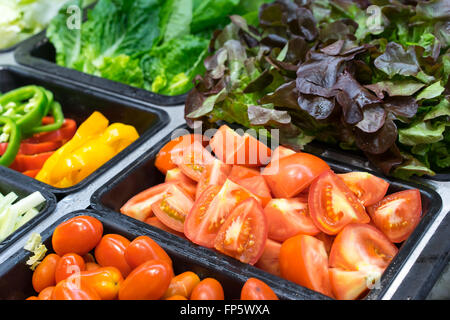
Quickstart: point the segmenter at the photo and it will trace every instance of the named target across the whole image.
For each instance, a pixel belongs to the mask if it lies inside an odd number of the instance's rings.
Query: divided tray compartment
[[[53,45],[46,36],[45,32],[28,39],[19,45],[15,51],[15,58],[18,63],[25,66],[45,72],[58,75],[83,84],[109,91],[135,99],[141,100],[165,107],[184,105],[188,93],[172,96],[163,95],[115,81],[81,72],[76,70],[61,66],[56,63],[56,51]]]
[[[155,145],[138,160],[123,170],[102,187],[94,193],[91,199],[91,206],[98,210],[109,212],[113,216],[121,215],[120,208],[125,202],[138,193],[148,188],[164,181],[164,177],[154,165],[155,158],[158,152],[174,135],[170,134],[165,138]],[[420,190],[422,199],[422,219],[410,237],[402,245],[397,255],[384,272],[378,288],[372,289],[365,299],[381,299],[400,271],[409,256],[441,210],[442,206],[442,199],[435,191],[425,186],[381,176],[379,173],[362,168],[340,163],[330,159],[324,158],[335,172],[366,171],[381,177],[390,183],[388,194],[407,189],[416,188]],[[249,270],[261,272],[269,279],[274,279],[277,288],[289,285],[294,287],[300,295],[304,295],[306,289],[310,294],[309,299],[318,299],[324,296],[293,283],[271,275],[252,266],[240,262],[215,251],[194,244],[188,240],[178,237],[129,217],[125,217],[146,228],[154,230],[165,238],[174,238],[180,245],[193,250],[203,251],[213,259],[226,263],[231,267],[238,270]],[[187,130],[187,126],[183,125],[175,130]]]
[[[136,223],[124,216],[112,216],[107,212],[100,212],[90,209],[86,209],[67,214],[61,218],[41,233],[42,240],[48,250],[46,254],[52,253],[51,238],[55,227],[64,221],[79,215],[90,215],[100,220],[103,224],[104,230],[103,234],[116,233],[132,240],[138,236],[147,235],[155,241],[166,251],[173,261],[174,273],[179,274],[186,271],[193,271],[201,278],[212,277],[216,279],[223,285],[226,300],[239,299],[242,286],[249,277],[264,278],[264,274],[240,269],[208,256],[203,252],[190,247],[183,247],[175,240],[168,237],[163,237],[152,229],[145,228],[144,223]],[[27,259],[33,254],[21,248],[0,265],[0,300],[22,300],[36,293],[32,286],[32,276],[33,272],[26,263]],[[275,292],[281,300],[305,299],[310,296],[308,292],[301,294],[294,292],[288,282],[285,288],[283,281],[277,285],[276,279],[264,279],[273,287]],[[322,296],[311,291],[310,295]]]
[[[46,201],[38,207],[39,213],[33,218],[2,241],[0,243],[0,253],[3,252],[12,245],[20,238],[32,230],[55,211],[57,202],[55,195],[49,192],[44,188],[39,187],[37,184],[31,183],[21,177],[22,175],[12,178],[0,174],[0,192],[4,195],[13,192],[17,194],[18,198],[15,202],[37,191],[39,191],[45,199]]]
[[[36,85],[44,87],[54,93],[54,99],[60,103],[65,117],[74,119],[78,126],[95,111],[99,111],[108,119],[110,123],[121,122],[135,127],[140,136],[136,141],[76,185],[68,188],[57,188],[41,182],[8,168],[0,167],[0,175],[5,176],[12,180],[20,178],[25,183],[33,183],[56,194],[58,198],[77,191],[85,187],[108,169],[115,165],[128,154],[134,150],[162,127],[169,122],[168,114],[163,110],[129,100],[117,98],[106,93],[93,89],[83,87],[71,82],[67,82],[51,75],[16,66],[0,66],[0,92],[6,92],[27,85]]]

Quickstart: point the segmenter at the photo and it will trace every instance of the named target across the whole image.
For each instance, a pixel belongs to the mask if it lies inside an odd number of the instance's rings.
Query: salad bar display
[[[450,6],[447,0],[414,1],[288,0],[118,0],[0,1],[0,9],[5,13],[0,20],[0,300],[333,300],[425,299],[438,296],[449,299],[448,284],[440,278],[449,261],[448,216],[450,205]]]

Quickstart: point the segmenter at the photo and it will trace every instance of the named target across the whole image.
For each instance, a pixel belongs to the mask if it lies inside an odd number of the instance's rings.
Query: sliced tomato
[[[332,297],[331,285],[329,280],[328,263],[328,257],[323,242],[311,236],[305,235],[297,235],[287,240],[282,244],[279,256],[281,276],[286,279],[300,285],[328,296]]]
[[[316,226],[323,232],[327,234],[332,235],[339,233],[345,226],[351,223],[370,223],[370,218],[366,212],[364,207],[352,191],[346,185],[341,178],[330,170],[328,170],[321,175],[311,186],[309,192],[308,201],[311,217]]]
[[[370,225],[357,223],[348,225],[338,234],[333,243],[330,255],[330,266],[350,271],[366,270],[364,271],[384,270],[389,264],[398,252],[397,247],[380,231],[376,228]]]
[[[264,209],[268,221],[269,229],[269,238],[276,241],[282,242],[296,235],[300,234],[315,235],[319,233],[320,231],[314,224],[309,215],[308,204],[304,199],[298,198],[292,198],[288,199],[272,199]]]
[[[261,256],[264,250],[267,238],[267,223],[266,218],[260,203],[253,198],[249,198],[237,205],[220,228],[214,243],[215,249],[244,263],[255,264]]]
[[[220,159],[224,163],[232,165],[235,164],[235,155],[238,148],[239,147],[244,144],[244,140],[242,136],[237,133],[232,129],[226,125],[222,125],[217,131],[211,139],[209,144],[216,157]]]
[[[334,241],[335,237],[330,235],[328,235],[322,232],[321,232],[314,236],[320,240],[324,243],[327,254],[330,254],[332,245]]]
[[[231,171],[229,175],[229,179],[233,181],[238,181],[244,179],[255,177],[260,175],[260,171],[257,169],[245,167],[246,166],[233,165]]]
[[[379,280],[378,275],[371,274],[365,271],[348,271],[338,268],[330,268],[329,270],[330,280],[333,292],[336,298],[340,300],[354,300],[364,295],[368,290],[375,282]]]
[[[175,182],[168,182],[166,183],[160,184],[147,189],[139,193],[130,199],[121,207],[120,212],[138,220],[143,221],[149,217],[153,215],[152,206],[155,202],[163,198],[163,196],[169,187],[171,185]]]
[[[286,147],[282,146],[278,146],[272,153],[271,162],[280,160],[280,159],[291,155],[296,153],[295,151]]]
[[[276,276],[281,276],[279,260],[279,255],[281,248],[281,243],[272,240],[268,238],[265,245],[264,250],[261,256],[255,265],[256,267]]]
[[[197,187],[195,199],[198,199],[203,191],[210,185],[215,185],[222,186],[225,182],[231,170],[231,165],[226,164],[218,159],[214,159],[213,162],[205,166],[205,170],[203,171]]]
[[[192,197],[190,198],[195,198],[195,197],[197,190],[197,182],[191,179],[182,172],[180,168],[173,168],[175,169],[168,170],[165,178],[165,182],[178,182],[176,183]]]
[[[251,135],[246,133],[245,133],[243,137],[244,141],[237,149],[234,156],[235,160],[234,164],[241,164],[246,166],[257,167],[268,164],[270,161],[272,150],[263,143]]]
[[[168,227],[159,220],[158,217],[154,216],[150,217],[148,217],[144,222],[159,229],[163,230],[170,233],[178,236],[182,238],[186,238],[182,232],[178,232]]]
[[[227,179],[222,187],[213,185],[208,187],[195,202],[194,206],[186,219],[184,232],[187,238],[197,244],[210,248],[214,247],[214,241],[219,229],[236,205],[245,200],[252,197],[260,201],[256,196],[241,186]]]
[[[368,207],[368,212],[374,223],[392,242],[399,243],[405,241],[414,230],[417,225],[420,221],[422,208],[420,191],[416,189],[412,189],[391,194],[372,206]]]
[[[195,141],[200,142],[205,147],[207,143],[202,135],[198,134],[188,134],[176,138],[167,143],[159,152],[155,160],[155,166],[164,174],[166,174],[168,170],[176,168],[178,166],[174,163],[174,159],[178,159],[180,155],[185,147],[191,145]]]
[[[350,172],[343,174],[338,174],[338,175],[362,203],[366,207],[374,204],[381,200],[385,195],[389,187],[389,183],[386,181],[372,174],[365,172]]]
[[[191,197],[179,186],[175,184],[171,184],[164,194],[162,198],[152,204],[152,210],[157,218],[164,224],[168,227],[176,231],[180,232],[184,232],[184,223],[186,218],[188,214],[192,208],[194,203]]]
[[[264,177],[274,196],[278,198],[290,198],[296,196],[308,187],[319,175],[330,169],[329,165],[321,159],[308,153],[296,153],[276,161],[271,161],[268,166],[266,166],[262,174]]]
[[[59,141],[63,144],[72,139],[75,134],[77,127],[76,121],[72,119],[66,118],[63,123],[60,129],[53,131],[49,132],[45,132],[36,134],[29,138],[24,140],[23,142],[28,143],[35,143],[52,142]],[[42,123],[44,125],[54,123],[53,117],[44,117]]]
[[[229,179],[247,189],[261,200],[263,207],[267,205],[267,204],[272,198],[270,190],[265,180],[262,175],[260,175],[258,171],[241,166],[233,166],[232,172],[230,174]]]
[[[185,175],[197,182],[201,180],[202,173],[207,165],[212,163],[215,159],[210,152],[205,149],[202,144],[195,140],[192,144],[184,148],[181,153],[178,157],[178,159],[174,159],[174,161]]]
[[[10,166],[10,168],[17,171],[22,172],[41,169],[46,161],[54,152],[54,151],[37,154],[30,155],[20,154],[17,155],[14,161]]]

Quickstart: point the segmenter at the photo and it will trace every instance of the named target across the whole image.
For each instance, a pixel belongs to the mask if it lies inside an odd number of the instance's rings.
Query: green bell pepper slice
[[[21,142],[21,130],[17,125],[15,121],[8,117],[0,116],[0,126],[3,126],[3,130],[8,125],[8,133],[9,137],[8,142],[8,146],[5,152],[0,158],[0,165],[8,167],[13,163],[19,150]]]
[[[34,134],[44,132],[48,132],[58,130],[63,124],[65,120],[61,105],[57,102],[53,101],[51,105],[50,110],[49,110],[52,115],[54,119],[54,123],[46,125],[40,126],[35,127],[30,129],[28,132],[30,134]]]

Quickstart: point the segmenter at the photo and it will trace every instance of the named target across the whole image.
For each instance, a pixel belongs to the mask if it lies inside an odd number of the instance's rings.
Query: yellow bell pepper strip
[[[94,112],[78,129],[73,139],[55,152],[46,162],[36,178],[38,180],[56,187],[63,188],[69,187],[75,185],[84,179],[124,149],[133,142],[139,138],[139,135],[134,127],[119,123],[115,123],[108,126],[108,120],[98,112]]]

